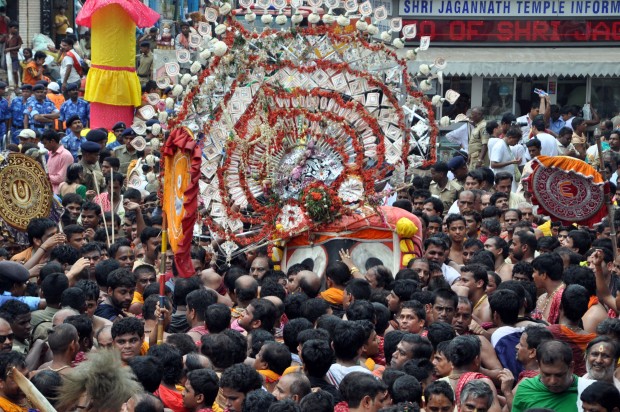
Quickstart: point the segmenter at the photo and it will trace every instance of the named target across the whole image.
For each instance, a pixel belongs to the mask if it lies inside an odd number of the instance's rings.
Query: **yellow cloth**
[[[376,364],[374,360],[370,358],[367,358],[367,359],[364,364],[364,365],[368,370],[373,371],[375,368],[375,364]]]
[[[338,305],[342,305],[343,301],[344,291],[340,289],[334,288],[329,288],[320,294],[322,298],[326,301],[331,304]]]
[[[69,26],[67,17],[61,14],[56,14],[54,20],[56,25],[57,24],[63,24],[56,28],[56,33],[60,35],[65,35],[66,31]]]
[[[114,3],[95,12],[92,18],[91,43],[91,61],[93,66],[104,66],[129,69],[133,71],[119,70],[109,70],[95,67],[91,67],[88,74],[84,99],[90,102],[95,102],[118,106],[139,106],[141,102],[141,86],[135,70],[135,51],[136,47],[135,32],[136,26],[134,22],[121,6]]]
[[[133,299],[131,303],[131,304],[138,303],[144,304],[144,300],[143,295],[139,292],[138,291],[134,291]]]
[[[283,376],[288,374],[293,373],[301,372],[302,368],[302,367],[298,365],[294,365],[285,369],[285,370],[282,375]]]
[[[24,406],[25,407],[22,407],[11,402],[5,398],[1,397],[0,398],[0,409],[5,412],[27,412],[28,408]]]
[[[276,373],[272,371],[267,369],[268,370],[258,370],[258,373],[265,377],[265,382],[268,383],[273,383],[278,382],[281,376]]]
[[[550,236],[552,235],[551,228],[551,220],[549,220],[547,221],[541,225],[538,226],[537,229],[541,230],[544,236]]]
[[[147,353],[149,349],[149,344],[146,340],[144,341],[143,342],[141,346],[140,355],[141,356],[145,356]]]
[[[563,156],[537,156],[536,161],[547,167],[551,167],[573,172],[581,175],[592,180],[592,184],[603,184],[604,182],[601,174],[590,165],[583,161],[571,157]]]

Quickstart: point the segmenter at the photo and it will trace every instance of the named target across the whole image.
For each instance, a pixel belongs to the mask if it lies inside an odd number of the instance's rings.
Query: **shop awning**
[[[458,48],[436,47],[431,46],[428,50],[419,52],[416,61],[409,63],[412,71],[416,71],[421,63],[433,63],[438,57],[442,57],[449,63],[444,71],[444,76],[504,76],[508,77],[519,76],[592,76],[602,77],[609,76],[620,76],[620,48],[529,48],[525,47],[515,48]]]

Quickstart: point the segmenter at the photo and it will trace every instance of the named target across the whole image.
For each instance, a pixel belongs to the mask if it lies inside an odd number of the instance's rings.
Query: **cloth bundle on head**
[[[73,410],[82,396],[87,396],[90,407],[86,409],[92,411],[119,411],[124,403],[130,398],[143,390],[130,368],[123,367],[120,357],[120,353],[115,350],[103,350],[89,353],[87,360],[81,363],[73,369],[71,374],[65,376],[58,396],[57,410]]]

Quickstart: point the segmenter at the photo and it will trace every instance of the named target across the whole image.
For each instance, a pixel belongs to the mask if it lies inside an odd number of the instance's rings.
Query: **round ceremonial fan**
[[[0,163],[0,217],[10,226],[21,231],[25,231],[31,219],[36,218],[50,217],[53,196],[52,187],[45,171],[39,162],[28,156],[16,153],[11,153],[6,157],[7,153],[3,153]]]
[[[532,163],[533,172],[525,181],[526,188],[532,195],[532,201],[539,206],[541,214],[546,214],[567,224],[576,224],[590,226],[601,221],[607,215],[607,208],[605,204],[605,194],[609,189],[598,172],[593,167],[582,161],[571,157],[557,156],[552,157],[538,156]]]

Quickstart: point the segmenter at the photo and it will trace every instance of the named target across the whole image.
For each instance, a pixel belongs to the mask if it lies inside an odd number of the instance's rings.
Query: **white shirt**
[[[518,165],[523,166],[530,160],[528,151],[525,145],[519,143],[515,145],[510,147],[511,150],[515,158],[521,158],[521,163]]]
[[[81,79],[80,75],[77,72],[74,66],[74,59],[70,56],[66,55],[61,62],[60,72],[61,80],[64,81],[64,77],[69,66],[71,69],[69,76],[67,80],[67,84],[76,83],[80,81]],[[76,56],[78,56],[74,49],[70,52]],[[79,56],[78,59],[79,62]]]
[[[567,127],[571,129],[572,130],[574,130],[572,126],[572,122],[575,117],[574,115],[573,117],[572,117],[565,121],[565,127]]]
[[[442,272],[444,277],[451,286],[456,280],[457,280],[461,277],[458,271],[444,263],[441,267],[442,268]]]
[[[523,143],[527,141],[529,137],[529,135],[531,128],[532,121],[529,116],[529,114],[526,114],[526,115],[518,117],[516,120],[517,123],[527,123],[527,126],[525,126],[521,127],[522,133],[522,141]]]
[[[499,138],[495,137],[490,137],[490,138],[487,145],[488,149],[488,153],[490,154],[493,148],[497,143],[501,143],[503,140]]]
[[[453,143],[459,144],[466,152],[468,150],[469,128],[469,123],[465,122],[463,125],[456,129],[451,131],[446,134],[446,139]]]
[[[460,214],[460,210],[458,206],[458,200],[455,200],[448,211],[447,215],[452,214]]]
[[[547,133],[540,133],[535,136],[541,143],[541,155],[546,156],[558,156],[559,154],[556,138],[551,135]]]
[[[493,149],[490,154],[489,158],[491,162],[504,163],[511,161],[516,159],[512,151],[506,143],[502,142],[503,143],[494,145]],[[515,164],[510,164],[505,166],[497,168],[492,166],[491,167],[494,173],[496,174],[500,172],[507,172],[514,176],[515,170]]]

